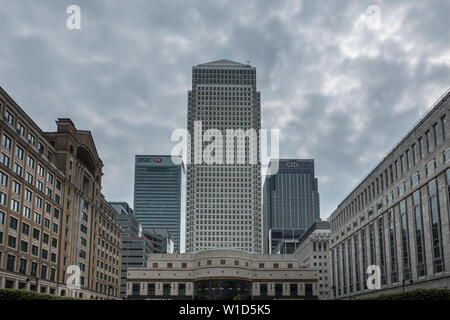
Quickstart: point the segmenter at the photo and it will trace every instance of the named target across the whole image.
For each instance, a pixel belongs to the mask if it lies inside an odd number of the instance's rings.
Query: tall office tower
[[[263,213],[264,235],[264,253],[293,253],[297,247],[299,238],[312,223],[316,221],[320,221],[320,215],[318,185],[317,179],[314,174],[314,160],[310,159],[305,160],[297,159],[280,159],[270,161],[269,168],[274,167],[274,161],[278,161],[278,171],[276,174],[267,176],[264,183]]]
[[[173,237],[174,245],[174,252],[180,252],[180,226],[181,214],[183,209],[182,192],[182,187],[184,172],[184,166],[181,162],[181,157],[178,157],[180,164],[174,163],[170,155],[137,155],[135,159],[134,209],[136,218],[141,224],[143,229],[167,229]]]
[[[260,253],[262,249],[261,226],[261,185],[259,143],[259,132],[261,124],[260,92],[256,91],[256,69],[251,66],[227,60],[221,60],[193,66],[192,89],[188,91],[188,130],[192,141],[189,149],[187,171],[186,252],[195,252],[208,249],[217,249],[221,248],[238,249],[254,253]],[[253,140],[242,136],[237,139],[237,144],[231,133],[238,128],[248,136],[254,131]],[[226,133],[233,142],[232,147],[226,148]],[[212,145],[218,147],[210,153]],[[201,154],[213,156],[204,158]]]

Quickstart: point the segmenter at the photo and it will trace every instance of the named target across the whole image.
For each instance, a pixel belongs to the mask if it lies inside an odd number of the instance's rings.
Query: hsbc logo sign
[[[162,158],[158,157],[147,157],[145,158],[139,158],[138,157],[137,162],[144,163],[160,163],[162,162]]]

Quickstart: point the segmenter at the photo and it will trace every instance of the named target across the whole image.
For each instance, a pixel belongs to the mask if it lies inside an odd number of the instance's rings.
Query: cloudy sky
[[[450,37],[448,17],[450,1],[310,0],[207,1],[151,0],[112,1],[0,0],[0,84],[44,131],[54,131],[56,117],[70,117],[79,129],[91,130],[104,165],[103,192],[108,200],[133,202],[134,154],[168,154],[175,144],[169,140],[172,130],[186,127],[187,91],[191,86],[191,69],[193,65],[223,58],[251,64],[257,68],[258,89],[262,92],[263,129],[279,128],[281,132],[280,156],[315,159],[321,199],[321,216],[326,219],[338,204],[413,124],[450,86]],[[81,9],[81,30],[66,29],[66,7],[76,3]]]

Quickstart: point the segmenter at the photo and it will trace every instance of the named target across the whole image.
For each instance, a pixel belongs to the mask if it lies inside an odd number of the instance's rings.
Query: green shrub
[[[42,293],[37,293],[32,291],[20,289],[0,289],[0,300],[79,300],[81,299],[70,297],[63,297],[50,294]]]
[[[450,300],[450,289],[414,289],[416,290],[407,291],[403,293],[399,293],[383,294],[376,297],[366,298],[363,300]]]

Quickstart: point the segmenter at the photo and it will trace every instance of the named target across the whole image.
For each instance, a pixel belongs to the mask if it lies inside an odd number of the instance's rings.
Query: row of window
[[[365,280],[362,276],[370,265],[378,265],[381,270],[381,286],[398,283],[401,279],[408,280],[412,279],[412,268],[414,268],[418,278],[428,275],[427,260],[431,261],[432,268],[431,272],[439,274],[445,271],[440,205],[437,183],[435,178],[426,185],[427,202],[422,204],[422,189],[415,192],[411,195],[412,207],[408,208],[407,199],[403,200],[396,206],[390,209],[372,222],[332,249],[332,257],[335,291],[335,295],[344,295],[365,289]],[[450,168],[446,173],[448,194],[446,195],[450,200]],[[422,206],[428,206],[429,219],[424,219]],[[415,258],[414,265],[411,258],[413,249]],[[431,246],[431,251],[426,250],[426,246]],[[429,221],[428,225],[423,224],[425,220]],[[412,224],[414,230],[408,230]],[[425,233],[425,228],[428,228],[429,232]],[[386,239],[389,244],[386,247]],[[397,250],[399,244],[401,249]],[[429,237],[424,236],[429,233]],[[400,225],[396,226],[397,221]]]
[[[362,191],[332,220],[332,225],[333,231],[337,230],[353,217],[373,200],[381,193],[391,185],[405,175],[405,173],[418,163],[418,160],[425,157],[425,142],[426,144],[426,151],[429,155],[442,142],[448,139],[448,128],[447,117],[444,113],[441,117],[439,122],[435,122],[431,128],[425,131],[425,135],[418,138],[417,142],[415,142],[409,147],[391,164]]]
[[[17,261],[17,257],[11,254],[7,254],[6,259],[6,271],[17,272],[26,275],[30,275],[34,277],[38,277],[44,280],[56,281],[56,272],[57,272],[56,268],[50,268],[46,265],[42,264],[39,273],[38,267],[38,263],[33,261],[32,261],[30,265],[28,260],[24,258],[20,258]],[[0,251],[0,265],[2,258],[3,252]]]
[[[4,113],[4,117],[6,121],[11,127],[15,127],[19,135],[28,141],[28,143],[38,150],[41,154],[45,154],[46,150],[46,147],[42,141],[36,139],[36,135],[32,131],[30,128],[27,135],[27,130],[25,126],[22,121],[12,113],[9,109],[5,108]],[[54,159],[53,152],[47,149],[47,160],[52,163]],[[0,101],[0,115],[3,111],[3,102]]]

